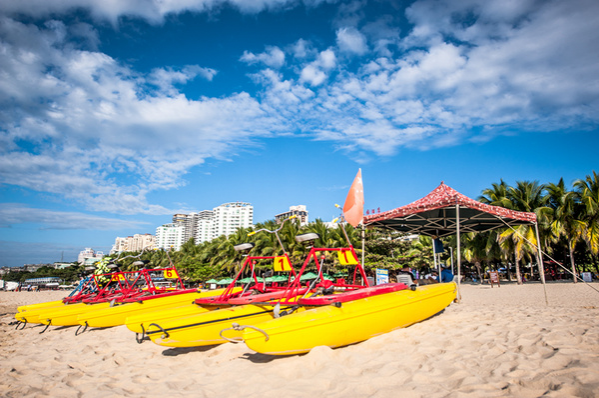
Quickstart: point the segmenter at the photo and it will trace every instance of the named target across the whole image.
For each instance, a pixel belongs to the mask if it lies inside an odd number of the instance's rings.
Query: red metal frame
[[[196,291],[198,289],[185,289],[182,281],[175,267],[166,267],[168,268],[148,269],[144,269],[137,271],[119,271],[110,273],[93,275],[87,283],[83,286],[78,294],[63,299],[64,304],[71,304],[81,302],[88,304],[107,302],[114,300],[119,303],[138,301],[142,301],[148,299],[168,296]],[[170,288],[156,287],[151,274],[155,272],[160,272],[164,273],[166,271],[175,271],[177,275],[176,282],[175,291]],[[99,280],[103,277],[110,278],[110,281],[100,288]],[[139,281],[143,281],[143,287],[139,287]]]
[[[196,299],[194,303],[201,305],[216,305],[233,304],[229,300],[250,296],[256,296],[256,291],[260,294],[271,294],[271,299],[281,297],[271,293],[285,292],[293,277],[297,276],[288,254],[284,252],[283,256],[285,256],[291,265],[287,285],[283,286],[266,286],[266,282],[259,282],[255,270],[256,260],[273,260],[277,257],[282,256],[247,256],[238,273],[222,294],[218,296],[206,297]],[[254,285],[241,292],[234,292],[235,285],[248,265],[250,267],[251,273],[254,280]],[[262,296],[263,299],[268,296]]]
[[[370,287],[363,265],[358,260],[354,272],[351,284],[346,284],[342,279],[334,283],[329,281],[324,281],[322,264],[319,260],[318,253],[335,252],[351,252],[357,261],[358,257],[352,245],[345,248],[320,248],[312,247],[307,257],[294,282],[290,285],[285,294],[279,301],[280,304],[287,305],[292,305],[297,304],[296,297],[307,292],[302,291],[301,279],[300,279],[309,263],[313,259],[317,266],[319,283],[313,286],[312,289],[322,287],[326,288],[331,287],[348,291]],[[357,280],[358,274],[362,277],[363,285],[357,284]],[[324,260],[324,254],[322,254],[320,259]]]

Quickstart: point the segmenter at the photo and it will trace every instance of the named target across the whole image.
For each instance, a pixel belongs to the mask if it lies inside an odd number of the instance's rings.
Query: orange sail
[[[362,181],[361,170],[360,168],[350,188],[343,207],[343,213],[346,221],[354,227],[358,226],[362,221],[363,217],[364,199],[363,183]]]

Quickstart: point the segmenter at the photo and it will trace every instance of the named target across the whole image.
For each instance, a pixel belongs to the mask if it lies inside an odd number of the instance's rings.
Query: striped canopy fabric
[[[501,207],[488,205],[469,198],[441,182],[439,186],[426,196],[410,204],[385,212],[364,217],[364,224],[369,227],[375,227],[397,231],[440,237],[456,234],[458,220],[457,216],[459,207],[460,233],[477,232],[483,232],[498,228],[509,226],[537,224],[536,214],[531,212],[519,212]]]

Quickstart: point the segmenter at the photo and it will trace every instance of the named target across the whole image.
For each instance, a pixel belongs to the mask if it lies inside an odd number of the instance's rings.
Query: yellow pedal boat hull
[[[219,309],[224,307],[209,308],[200,306],[194,303],[190,303],[182,305],[159,309],[155,311],[147,312],[137,315],[128,316],[125,324],[128,329],[136,333],[144,333],[150,323],[161,323],[165,321],[187,317],[194,315],[198,315],[209,311],[213,309]]]
[[[27,305],[19,306],[17,309],[18,312],[22,312],[34,310],[43,308],[54,307],[62,305],[64,305],[62,300],[56,300],[58,301],[53,301]]]
[[[245,328],[242,337],[249,348],[260,353],[274,355],[287,355],[305,353],[317,346],[340,347],[359,342],[424,320],[438,313],[448,306],[456,297],[456,283],[444,283],[421,286],[414,291],[406,290],[379,295],[343,303],[339,308],[335,306],[312,307],[302,312],[298,312],[262,323],[257,326],[260,330]],[[243,326],[245,322],[241,319],[238,323]]]
[[[82,303],[70,304],[68,305],[61,303],[54,306],[50,306],[34,308],[22,311],[15,314],[15,318],[21,322],[34,323],[42,323],[41,319],[45,319],[46,315],[51,312],[60,310],[68,308],[74,308],[86,305]]]
[[[40,315],[40,323],[47,325],[49,324],[53,326],[70,326],[79,325],[77,320],[78,316],[84,313],[95,311],[109,307],[111,303],[105,302],[100,303],[88,304],[83,303],[70,305],[50,311],[44,313]]]
[[[204,307],[193,303],[193,300],[186,304],[180,302],[178,306],[172,306],[161,308],[157,308],[154,310],[128,316],[125,323],[128,329],[136,333],[144,333],[150,323],[161,323],[168,320],[183,318],[194,315],[198,315],[215,309],[219,309],[224,307],[228,307],[227,305],[214,307],[210,306]],[[206,297],[219,295],[223,293],[226,289],[217,289],[206,293],[210,293]],[[242,289],[240,288],[234,288],[232,293],[234,293]]]
[[[183,304],[189,304],[198,298],[211,296],[215,295],[214,291],[205,291],[203,292],[197,291],[164,297],[152,298],[137,302],[121,304],[91,312],[87,312],[79,315],[77,320],[79,324],[91,327],[109,327],[122,325],[126,323],[127,318],[133,316],[154,311],[163,310],[180,306]]]
[[[274,318],[273,311],[274,306],[266,305],[240,305],[206,312],[198,315],[175,319],[148,325],[146,335],[157,345],[172,347],[190,347],[221,344],[228,341],[219,335],[225,329],[229,329],[233,323],[238,322],[254,325],[270,320]],[[243,331],[228,330],[223,332],[223,336],[230,339],[240,339]]]

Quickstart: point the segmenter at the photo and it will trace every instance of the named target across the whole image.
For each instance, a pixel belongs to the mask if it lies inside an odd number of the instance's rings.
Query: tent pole
[[[537,241],[537,251],[538,267],[541,281],[542,281],[544,292],[545,297],[546,305],[549,305],[548,300],[545,281],[544,266],[543,264],[542,253],[540,245],[540,239],[539,234],[538,223],[535,222],[535,229]]]
[[[362,266],[364,266],[365,256],[365,227],[363,223],[362,224],[361,236],[362,238],[362,263],[361,261]]]
[[[458,302],[461,301],[461,294],[460,290],[461,280],[461,250],[460,227],[460,208],[459,204],[456,204],[456,223],[457,245],[457,267],[458,273],[457,288],[458,286],[457,292],[457,296]]]
[[[437,258],[435,244],[435,237],[432,237],[433,253],[434,267],[437,272],[438,276],[437,282],[441,283],[441,275],[440,271],[439,266],[437,263]]]

